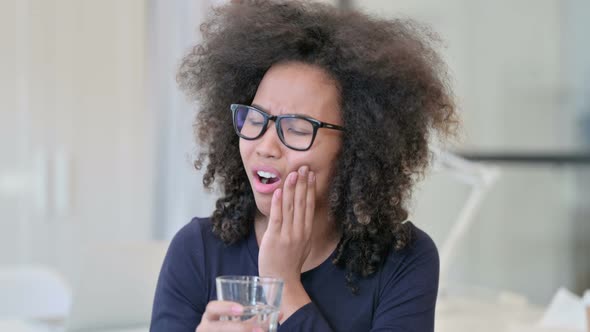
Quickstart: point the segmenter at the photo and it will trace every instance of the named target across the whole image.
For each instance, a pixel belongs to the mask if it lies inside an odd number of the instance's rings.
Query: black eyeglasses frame
[[[279,138],[284,145],[293,150],[300,151],[306,151],[310,149],[314,142],[318,131],[321,128],[343,131],[345,131],[344,127],[337,125],[323,122],[313,118],[301,115],[294,114],[272,115],[258,108],[259,107],[240,104],[231,104],[230,106],[232,113],[233,126],[236,133],[239,137],[248,140],[255,140],[263,136],[267,132],[269,121],[274,121]],[[307,148],[295,148],[286,143],[280,123],[282,118],[296,118],[305,120],[312,124],[313,132],[311,142]],[[247,137],[241,134],[238,128],[236,118],[236,112],[239,107],[245,107],[261,114],[264,120],[263,128],[258,136],[254,137]]]

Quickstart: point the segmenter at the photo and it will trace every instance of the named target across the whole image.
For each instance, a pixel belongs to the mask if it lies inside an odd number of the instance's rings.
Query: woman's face
[[[290,149],[281,142],[275,128],[275,123],[270,121],[267,129],[263,136],[255,140],[240,139],[240,154],[253,191],[258,210],[265,216],[270,216],[271,199],[274,189],[282,188],[287,175],[305,165],[316,174],[316,208],[324,207],[329,190],[328,186],[333,175],[336,162],[341,146],[341,132],[336,130],[320,128],[310,149],[306,151],[298,151]],[[336,85],[321,68],[301,63],[291,62],[272,66],[267,72],[260,83],[252,104],[271,115],[292,114],[304,115],[320,121],[342,126],[339,99],[339,92]],[[259,175],[259,171],[274,173],[279,180],[272,185],[265,184]]]

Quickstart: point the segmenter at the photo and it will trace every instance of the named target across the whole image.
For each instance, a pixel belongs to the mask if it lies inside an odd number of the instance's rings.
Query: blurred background
[[[209,216],[216,196],[203,190],[200,174],[191,166],[198,149],[192,137],[192,121],[199,105],[189,104],[176,88],[175,73],[182,55],[199,40],[198,27],[211,7],[225,1],[201,0],[0,0],[0,331],[120,329],[147,330],[155,282],[169,239],[194,216]],[[472,325],[485,319],[496,322],[493,331],[536,327],[561,286],[578,296],[590,287],[590,46],[590,2],[586,0],[446,0],[334,0],[325,2],[344,8],[355,8],[380,17],[409,17],[430,25],[444,40],[441,52],[448,63],[463,120],[463,138],[457,145],[444,147],[436,167],[416,190],[411,219],[432,235],[441,251],[443,270],[437,327],[438,331],[485,331]]]

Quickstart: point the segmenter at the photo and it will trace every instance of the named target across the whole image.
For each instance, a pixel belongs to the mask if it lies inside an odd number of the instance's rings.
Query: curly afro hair
[[[233,103],[250,104],[265,73],[274,64],[286,62],[300,62],[321,67],[337,82],[340,91],[341,113],[345,130],[335,176],[330,187],[329,201],[331,212],[342,234],[333,263],[346,269],[346,281],[353,293],[359,292],[355,280],[375,273],[391,250],[401,250],[412,243],[412,229],[405,221],[414,183],[423,176],[430,162],[429,142],[434,138],[448,138],[455,133],[459,123],[444,64],[432,45],[438,43],[436,36],[427,29],[408,19],[383,20],[353,11],[339,10],[329,5],[301,1],[239,0],[215,9],[202,28],[203,41],[192,49],[182,61],[177,78],[180,86],[190,97],[199,101],[200,109],[194,124],[197,138],[204,149],[195,162],[197,170],[206,164],[203,184],[210,190],[217,181],[221,195],[212,214],[213,232],[229,245],[243,238],[251,231],[256,209],[254,198],[239,152],[239,139],[233,130],[229,105]]]

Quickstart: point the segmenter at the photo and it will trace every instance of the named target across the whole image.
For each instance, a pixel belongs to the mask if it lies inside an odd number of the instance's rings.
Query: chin
[[[267,199],[259,197],[255,194],[255,201],[258,212],[263,215],[267,217],[271,216],[270,215],[270,209],[271,203],[269,199]]]

